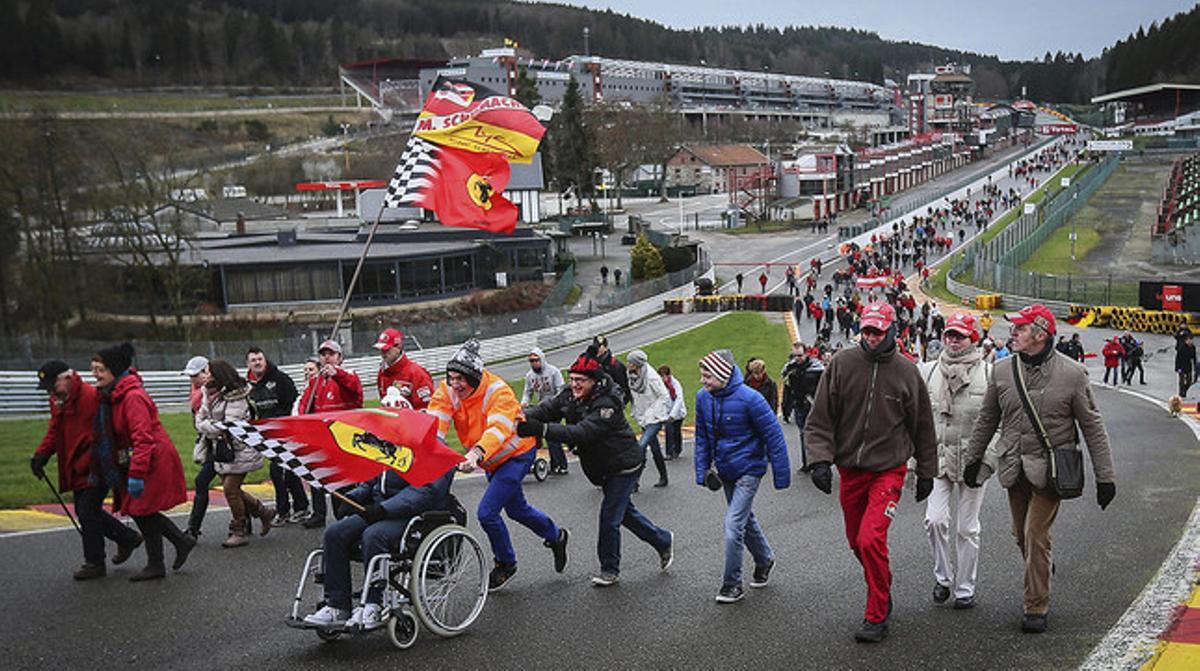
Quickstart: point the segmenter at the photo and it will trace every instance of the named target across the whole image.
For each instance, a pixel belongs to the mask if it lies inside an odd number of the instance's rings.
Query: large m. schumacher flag
[[[476,153],[499,153],[510,162],[530,163],[545,132],[544,127],[522,103],[482,86],[461,80],[438,78],[416,122],[413,134],[438,145],[457,148]]]
[[[529,110],[517,101],[480,86],[457,80],[438,79],[414,127],[412,135],[388,188],[383,207],[415,206],[433,210],[444,225],[475,228],[502,233],[512,233],[518,218],[518,208],[501,195],[510,177],[509,161],[530,162],[545,131]]]
[[[234,440],[257,450],[313,485],[330,490],[370,480],[388,469],[395,470],[409,485],[422,486],[438,478],[462,461],[462,457],[437,438],[437,419],[431,415],[411,410],[360,409],[260,420],[253,423],[229,422],[223,425]]]

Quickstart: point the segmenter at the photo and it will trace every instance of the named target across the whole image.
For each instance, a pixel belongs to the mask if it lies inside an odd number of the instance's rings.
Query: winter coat
[[[951,412],[948,416],[935,407],[945,384],[945,377],[939,370],[939,362],[935,360],[919,364],[920,373],[926,384],[934,408],[933,412],[938,456],[937,476],[955,482],[963,482],[963,470],[968,463],[963,456],[968,446],[975,420],[982,405],[992,373],[992,365],[981,360],[971,369],[968,383],[953,395]],[[995,466],[994,455],[990,451],[987,458]]]
[[[446,473],[434,480],[420,487],[411,486],[395,470],[387,469],[378,476],[355,486],[346,492],[346,497],[365,506],[377,504],[383,508],[386,520],[409,520],[428,511],[445,509],[447,499],[456,469],[452,466]],[[395,533],[394,541],[399,541],[403,528]]]
[[[298,392],[292,379],[273,364],[268,362],[267,367],[260,378],[255,378],[252,373],[248,376],[252,386],[250,393],[250,399],[254,404],[256,418],[272,418],[290,415],[297,398]]]
[[[672,403],[666,387],[658,373],[648,363],[643,366],[644,386],[642,391],[631,390],[632,398],[632,415],[634,419],[643,429],[653,424],[660,424],[668,420]]]
[[[773,414],[777,413],[778,409],[778,389],[776,383],[768,376],[764,375],[761,379],[756,381],[751,377],[746,377],[745,384],[761,394],[768,404]]]
[[[408,357],[404,355],[388,367],[380,369],[377,376],[377,389],[381,399],[385,396],[389,388],[396,387],[400,390],[401,395],[408,400],[413,409],[420,410],[427,407],[434,392],[434,386],[431,376],[425,368]]]
[[[35,452],[39,455],[56,456],[59,486],[60,491],[79,491],[90,487],[91,447],[93,436],[93,426],[98,404],[96,389],[81,378],[77,372],[72,374],[72,386],[66,401],[61,405],[53,395],[50,399],[50,418],[46,433]]]
[[[426,411],[438,418],[438,437],[444,439],[452,422],[461,443],[465,448],[480,447],[485,453],[479,464],[490,473],[508,460],[535,448],[538,441],[533,437],[521,438],[515,434],[516,423],[522,413],[514,392],[503,379],[485,369],[478,386],[468,397],[460,398],[444,381],[439,384]]]
[[[687,411],[682,385],[675,376],[671,376],[669,382],[674,392],[674,398],[671,402],[671,407],[668,416],[668,421],[681,421],[686,417]],[[664,380],[664,384],[667,384],[668,380]]]
[[[546,359],[542,350],[538,348],[533,348],[531,354],[536,354],[541,361],[541,370],[536,372],[531,369],[526,372],[524,388],[522,393],[521,404],[526,405],[539,402],[557,395],[564,386],[563,376],[559,368],[550,364]]]
[[[1104,358],[1104,364],[1106,368],[1113,368],[1118,367],[1125,353],[1125,349],[1117,342],[1113,341],[1109,341],[1102,350],[1102,354]]]
[[[170,509],[187,501],[185,479],[179,454],[161,423],[156,406],[145,390],[141,379],[135,370],[131,370],[114,384],[111,392],[113,433],[116,449],[131,451],[127,476],[144,480],[144,492],[136,498],[125,495],[120,509],[132,516],[147,516]]]
[[[914,363],[899,353],[898,347],[879,353],[869,353],[860,346],[843,349],[834,355],[822,377],[805,428],[805,448],[810,463],[831,462],[841,466],[877,472],[883,472],[905,464],[910,457],[916,456],[918,478],[933,478],[937,471],[937,442],[930,398],[924,382]]]
[[[1187,343],[1184,339],[1179,339],[1176,345],[1175,370],[1179,373],[1190,373],[1194,370],[1196,362],[1196,349],[1194,344]]]
[[[806,357],[803,361],[791,358],[781,371],[781,378],[783,385],[783,402],[782,407],[784,418],[789,417],[791,413],[795,412],[806,415],[810,411],[812,400],[816,394],[822,374],[825,370],[824,365],[817,357]]]
[[[631,399],[631,393],[629,387],[627,371],[624,366],[610,351],[605,358],[596,357],[598,362],[601,364],[604,370],[621,389],[623,394],[623,399],[627,404]]]
[[[525,410],[525,417],[546,423],[546,439],[567,444],[576,448],[582,470],[591,483],[601,487],[609,476],[639,472],[644,466],[644,455],[624,414],[623,390],[606,374],[595,386],[590,396],[584,401],[576,400],[570,388],[563,389],[557,395]],[[558,423],[565,420],[565,425]]]
[[[361,381],[357,374],[339,367],[334,376],[327,378],[319,374],[309,380],[299,403],[300,414],[316,413],[361,408],[363,404],[363,391]]]
[[[208,387],[204,387],[204,397],[199,411],[195,417],[195,426],[202,440],[206,442],[209,459],[211,458],[214,443],[221,438],[228,439],[224,430],[217,427],[216,422],[249,421],[253,418],[249,398],[252,386],[248,385],[246,387],[226,393],[213,391]],[[234,460],[230,462],[213,462],[216,471],[219,475],[248,473],[263,467],[263,457],[260,451],[233,440]]]
[[[744,384],[740,369],[735,365],[729,382],[722,388],[712,393],[702,388],[696,395],[696,419],[694,463],[697,484],[703,485],[710,465],[714,464],[721,479],[726,482],[734,482],[744,475],[764,476],[770,461],[775,489],[784,489],[790,485],[791,473],[786,441],[779,423],[762,395]]]
[[[1011,363],[1016,360],[1022,366],[1030,400],[1039,415],[1051,446],[1076,448],[1080,430],[1086,440],[1097,482],[1113,482],[1115,477],[1108,437],[1095,403],[1085,367],[1056,352],[1051,352],[1041,364],[1024,363],[1018,354],[1011,360],[997,363],[973,429],[967,453],[968,463],[980,458],[998,428],[1001,434],[995,448],[999,463],[997,467],[1001,484],[1006,488],[1013,487],[1022,471],[1036,489],[1046,488],[1047,463],[1044,448],[1020,400]],[[979,480],[987,479],[991,471],[986,463],[980,473]]]

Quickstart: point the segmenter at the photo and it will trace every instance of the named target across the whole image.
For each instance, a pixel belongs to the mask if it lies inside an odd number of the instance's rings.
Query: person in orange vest
[[[543,539],[544,543],[553,552],[555,572],[562,573],[567,565],[568,529],[557,526],[552,519],[526,501],[521,483],[536,458],[536,439],[516,436],[516,426],[521,417],[521,407],[513,391],[504,380],[484,368],[477,341],[472,337],[457,351],[447,365],[446,379],[438,386],[426,411],[438,419],[438,437],[444,438],[452,423],[466,452],[459,470],[469,473],[481,467],[486,473],[488,485],[477,507],[478,521],[488,536],[496,563],[489,576],[489,591],[497,590],[509,581],[517,571],[516,555],[506,526],[500,515],[502,510],[513,520],[525,526]]]

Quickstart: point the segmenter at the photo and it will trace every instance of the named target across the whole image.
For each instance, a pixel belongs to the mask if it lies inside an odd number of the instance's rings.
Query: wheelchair
[[[482,546],[466,528],[467,512],[453,495],[449,493],[445,510],[428,511],[409,521],[396,552],[373,557],[365,566],[362,590],[356,594],[360,606],[366,606],[369,587],[383,587],[381,626],[365,629],[349,624],[330,626],[313,625],[304,621],[305,589],[310,580],[319,586],[323,581],[321,558],[324,550],[318,548],[308,555],[301,574],[290,613],[285,622],[288,627],[313,630],[322,641],[332,642],[344,635],[355,636],[385,628],[393,645],[399,649],[407,649],[415,644],[421,626],[440,637],[446,638],[460,635],[477,619],[485,604],[488,585],[488,572]],[[354,548],[351,560],[361,562],[361,548]],[[321,600],[315,604],[319,609],[325,603]]]

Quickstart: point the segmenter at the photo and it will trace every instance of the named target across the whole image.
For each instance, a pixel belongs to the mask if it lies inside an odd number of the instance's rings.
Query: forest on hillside
[[[469,55],[509,38],[520,42],[522,55],[553,59],[583,52],[583,27],[590,28],[590,51],[609,57],[654,60],[863,79],[880,83],[951,61],[972,64],[980,98],[1013,98],[1025,88],[1029,97],[1046,102],[1080,103],[1101,92],[1150,82],[1189,80],[1200,70],[1200,7],[1136,31],[1093,60],[1049,48],[1042,58],[1026,61],[1002,61],[995,57],[922,44],[882,40],[875,32],[835,27],[751,25],[680,30],[627,15],[551,4],[477,0],[79,0],[0,0],[0,81],[9,87],[38,88],[136,86],[329,86],[336,82],[337,64],[384,56],[435,59]]]

